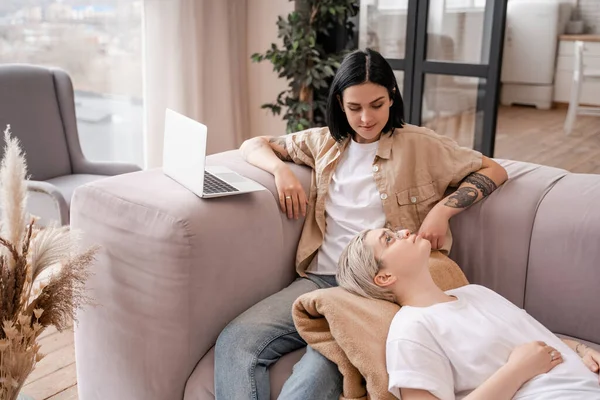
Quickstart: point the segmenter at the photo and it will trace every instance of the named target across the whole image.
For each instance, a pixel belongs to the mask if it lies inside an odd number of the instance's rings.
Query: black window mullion
[[[474,64],[456,63],[446,62],[424,61],[423,66],[423,73],[458,76],[475,77],[487,78],[489,74],[489,66],[487,65]]]
[[[484,20],[484,32],[491,28],[491,34],[489,46],[489,64],[483,112],[486,117],[483,122],[483,126],[481,132],[482,138],[480,139],[481,147],[477,149],[489,157],[493,157],[494,152],[499,98],[500,79],[502,62],[505,28],[507,8],[506,1],[502,0],[496,0],[491,4],[486,6]]]
[[[413,31],[416,32],[414,55],[414,69],[412,74],[405,77],[405,81],[412,79],[411,106],[411,111],[408,122],[416,125],[420,125],[422,121],[422,104],[424,85],[424,77],[423,64],[426,58],[427,50],[427,37],[429,1],[424,1],[414,0],[415,15],[416,27],[413,27]]]
[[[403,97],[405,109],[405,119],[407,122],[411,122],[411,115],[413,107],[413,79],[415,67],[415,55],[417,32],[417,18],[420,0],[409,0],[407,12],[405,53],[404,55],[405,61],[403,90],[404,94]]]
[[[407,63],[405,59],[386,59],[394,71],[395,70],[405,70],[406,66]]]

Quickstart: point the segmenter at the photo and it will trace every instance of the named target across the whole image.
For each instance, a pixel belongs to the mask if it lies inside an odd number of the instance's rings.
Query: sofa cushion
[[[600,303],[598,299],[598,288],[600,284],[600,215],[597,208],[600,201],[600,175],[570,174],[558,182],[548,193],[538,209],[531,238],[531,245],[527,278],[525,307],[530,314],[554,332],[574,336],[593,342],[600,343]]]
[[[506,169],[510,179],[488,198],[474,205],[451,219],[451,226],[454,242],[450,256],[462,268],[470,282],[483,285],[499,293],[518,306],[523,308],[530,238],[537,209],[546,194],[567,172],[561,169],[520,162],[498,160]]]

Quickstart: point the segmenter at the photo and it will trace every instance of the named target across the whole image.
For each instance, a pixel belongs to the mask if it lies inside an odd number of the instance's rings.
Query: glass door
[[[368,47],[381,53],[388,61],[394,70],[405,105],[406,119],[409,120],[412,90],[410,81],[413,73],[413,64],[415,48],[414,44],[416,32],[416,9],[413,0],[361,0],[360,4],[359,35],[359,48],[363,49]]]
[[[493,156],[497,115],[497,104],[507,0],[361,0],[359,46],[375,48],[386,57],[396,72],[407,108],[406,119],[410,123],[429,127],[437,132],[451,137],[461,145],[474,148],[489,156]]]

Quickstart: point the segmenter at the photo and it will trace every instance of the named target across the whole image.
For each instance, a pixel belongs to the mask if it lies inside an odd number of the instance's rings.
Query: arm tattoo
[[[471,184],[481,191],[483,197],[487,197],[494,191],[497,189],[497,185],[488,177],[480,173],[474,172],[467,176],[463,181]]]
[[[292,162],[293,161],[291,157],[288,155],[284,155],[278,151],[274,149],[273,150],[273,151],[278,158],[283,161],[290,162]]]
[[[454,208],[466,208],[473,204],[477,199],[479,194],[477,190],[473,188],[469,187],[462,187],[457,189],[453,194],[449,196],[445,204],[446,206]]]
[[[292,157],[288,154],[286,143],[286,139],[282,137],[269,138],[269,143],[276,146],[282,149],[277,149],[272,146],[271,147],[274,153],[280,160],[289,162],[293,161]]]

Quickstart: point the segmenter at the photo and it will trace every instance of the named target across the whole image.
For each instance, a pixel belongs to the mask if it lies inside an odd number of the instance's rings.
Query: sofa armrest
[[[208,163],[226,166],[264,185],[270,190],[234,196],[210,199],[200,199],[156,169],[104,179],[77,189],[72,200],[71,215],[72,227],[83,231],[84,244],[99,244],[102,248],[89,283],[90,295],[99,306],[85,308],[78,314],[79,324],[74,328],[79,392],[82,399],[131,398],[153,400],[182,398],[186,382],[198,361],[214,344],[218,335],[226,324],[246,309],[290,283],[295,277],[293,262],[303,220],[289,220],[279,211],[272,175],[244,163],[237,150],[208,157]],[[292,166],[307,189],[310,179],[310,169]]]
[[[67,202],[63,195],[56,186],[50,183],[43,181],[27,180],[28,197],[28,212],[42,218],[42,224],[46,223],[45,219],[49,220],[56,219],[56,214],[61,225],[69,224],[69,207]]]

